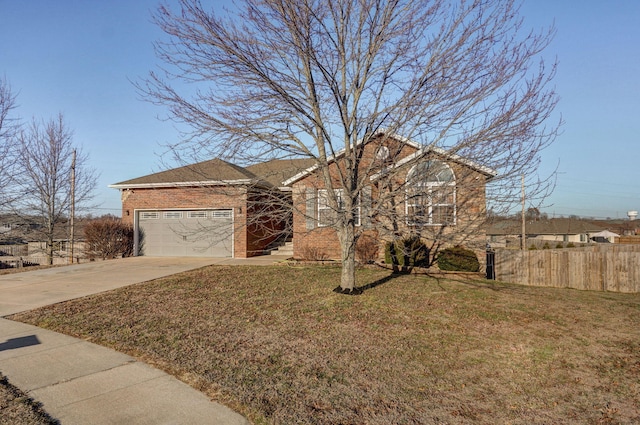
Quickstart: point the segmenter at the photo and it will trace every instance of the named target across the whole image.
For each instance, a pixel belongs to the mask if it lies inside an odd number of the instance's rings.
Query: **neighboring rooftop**
[[[555,218],[551,219],[534,221],[533,220],[525,222],[525,230],[527,235],[553,235],[576,234],[588,234],[600,232],[607,229],[599,225],[591,223],[587,221],[569,218]],[[522,225],[521,221],[513,219],[499,221],[491,224],[486,231],[487,235],[519,235],[522,231]]]

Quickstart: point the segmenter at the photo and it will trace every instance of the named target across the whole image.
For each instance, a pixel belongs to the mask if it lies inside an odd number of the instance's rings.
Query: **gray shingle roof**
[[[295,175],[305,170],[315,164],[315,159],[284,159],[280,160],[276,159],[262,163],[249,166],[245,168],[262,179],[277,187],[283,186],[283,182]]]
[[[283,181],[312,165],[313,159],[295,159],[273,160],[250,166],[245,168],[219,159],[213,159],[201,162],[151,174],[117,183],[109,186],[116,188],[128,188],[150,186],[199,184],[252,184],[259,183],[263,185],[281,187]]]

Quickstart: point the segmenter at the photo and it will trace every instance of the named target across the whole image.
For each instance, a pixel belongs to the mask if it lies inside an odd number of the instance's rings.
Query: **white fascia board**
[[[372,138],[379,135],[386,135],[398,140],[403,143],[418,149],[423,148],[419,144],[412,140],[394,133],[389,132],[385,129],[380,129],[373,134]],[[315,171],[319,168],[319,164],[315,164],[310,167],[293,176],[281,184],[284,186],[288,186],[292,184]],[[334,155],[327,158],[327,164],[330,164],[340,157],[346,152],[346,148],[343,148]],[[358,139],[356,146],[363,144],[363,139]]]
[[[493,169],[479,164],[473,161],[466,158],[460,156],[454,153],[449,153],[445,150],[441,148],[433,146],[435,147],[429,147],[427,152],[432,151],[454,161],[469,167],[486,175],[491,178],[497,176],[498,172]]]
[[[457,162],[482,173],[491,178],[497,176],[497,171],[485,166],[483,166],[456,154],[449,153],[445,150],[441,148],[432,146],[419,150],[412,154],[402,159],[392,166],[391,169],[395,169],[426,155],[431,152],[433,152],[450,160]],[[386,174],[389,169],[384,169],[370,177],[370,181],[375,181],[385,174]]]
[[[315,164],[310,167],[302,171],[291,177],[282,183],[283,186],[288,186],[292,184],[301,179],[307,175],[310,174],[319,168],[319,164]],[[329,163],[333,160],[331,156],[327,161]]]
[[[256,182],[250,179],[241,179],[237,180],[229,180],[207,181],[176,182],[156,183],[126,184],[116,184],[108,185],[109,188],[122,189],[151,188],[170,188],[177,187],[210,186],[233,185],[248,185]]]

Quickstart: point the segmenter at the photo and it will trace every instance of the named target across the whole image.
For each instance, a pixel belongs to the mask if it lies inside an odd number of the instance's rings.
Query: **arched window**
[[[416,165],[409,172],[407,176],[406,189],[407,200],[406,205],[407,223],[411,225],[450,225],[455,224],[456,216],[456,194],[455,177],[452,170],[446,163],[435,160],[429,160]]]

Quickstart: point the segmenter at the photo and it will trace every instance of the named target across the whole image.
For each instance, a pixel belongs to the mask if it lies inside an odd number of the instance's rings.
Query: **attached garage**
[[[256,207],[256,199],[272,199],[276,193],[280,201],[291,203],[291,190],[281,188],[282,182],[310,166],[309,159],[273,160],[244,168],[219,159],[212,159],[124,181],[109,186],[120,190],[122,205],[122,221],[133,226],[136,236],[134,251],[136,255],[159,256],[184,256],[244,258],[263,254],[271,249],[279,237],[289,233],[284,220],[274,220],[273,211],[269,208]]]
[[[233,211],[229,209],[199,209],[197,210],[142,210],[136,211],[136,249],[138,255],[153,256],[183,256],[206,257],[233,257]]]

